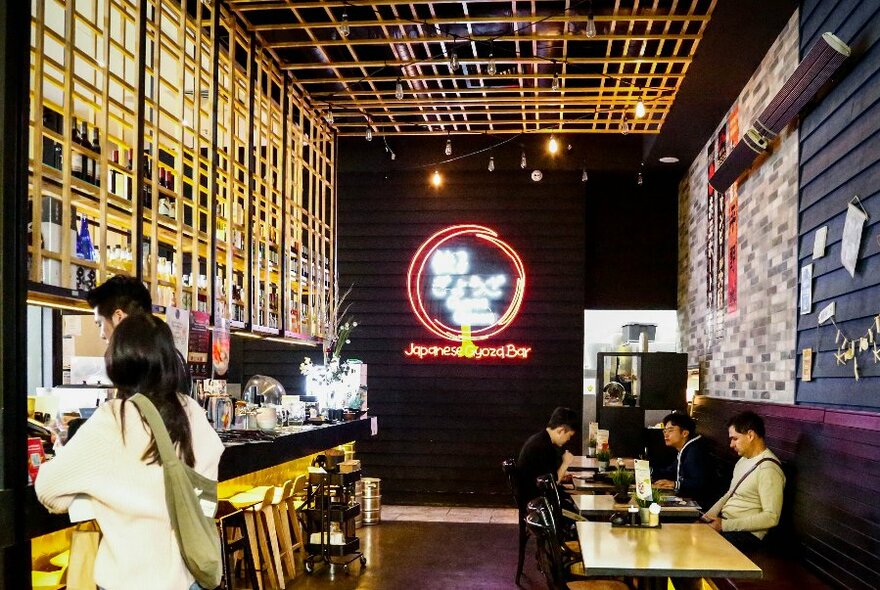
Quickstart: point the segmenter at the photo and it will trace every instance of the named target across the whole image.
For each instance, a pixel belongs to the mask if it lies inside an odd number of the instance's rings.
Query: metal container
[[[362,478],[363,486],[363,496],[362,503],[363,525],[370,525],[379,524],[381,517],[381,493],[380,488],[381,480],[378,478]]]

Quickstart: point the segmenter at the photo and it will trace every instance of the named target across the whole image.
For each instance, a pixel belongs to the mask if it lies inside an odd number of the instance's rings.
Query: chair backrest
[[[513,496],[518,508],[522,510],[523,506],[522,498],[520,494],[517,467],[517,460],[511,457],[506,459],[502,463],[502,470],[505,475],[506,476],[509,488]]]
[[[551,511],[554,518],[557,523],[561,522],[562,514],[562,509],[561,498],[557,484],[554,476],[550,474],[537,477],[537,487],[543,498],[546,499],[548,507]]]
[[[565,569],[562,551],[558,538],[554,529],[551,511],[543,498],[538,498],[529,503],[529,509],[525,519],[527,528],[535,537],[537,541],[539,568],[543,573],[549,590],[561,590],[566,588],[565,577]]]
[[[299,474],[293,481],[293,485],[292,494],[297,497],[306,496],[306,486],[307,478],[305,474]]]

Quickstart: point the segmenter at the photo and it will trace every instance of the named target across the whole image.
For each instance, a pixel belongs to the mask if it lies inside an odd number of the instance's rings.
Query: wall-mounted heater
[[[715,190],[723,193],[745,172],[756,158],[767,149],[768,141],[773,139],[800,111],[816,94],[821,87],[838,69],[851,52],[849,47],[832,33],[826,32],[809,50],[792,75],[756,120],[753,127],[746,132],[725,160],[716,170],[709,182]]]

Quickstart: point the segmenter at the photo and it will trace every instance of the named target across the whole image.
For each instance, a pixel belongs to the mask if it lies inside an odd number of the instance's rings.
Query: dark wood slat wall
[[[800,267],[813,262],[813,312],[798,317],[797,338],[797,402],[880,409],[880,363],[874,363],[870,352],[858,355],[861,380],[855,382],[852,362],[842,367],[835,362],[835,328],[830,322],[816,329],[818,312],[831,301],[836,301],[836,323],[847,336],[856,337],[864,334],[880,310],[880,243],[877,238],[880,228],[880,66],[880,4],[874,0],[804,0],[800,6],[801,55],[826,31],[831,31],[851,46],[853,53],[829,91],[803,119],[800,129],[800,151],[799,256]],[[841,239],[848,202],[857,194],[869,215],[864,230],[855,278],[843,268],[840,259]],[[825,257],[811,261],[815,232],[827,224],[828,238]],[[802,381],[801,358],[804,347],[814,350],[813,379],[808,382]]]
[[[473,171],[447,174],[443,188],[435,190],[427,184],[429,171],[397,172],[389,179],[382,172],[342,171],[339,176],[339,240],[338,249],[340,291],[353,283],[351,315],[360,323],[345,352],[368,363],[370,413],[379,417],[379,436],[357,446],[366,474],[381,478],[385,502],[484,504],[508,502],[509,496],[500,468],[502,459],[517,452],[527,436],[543,427],[554,406],[567,405],[581,412],[584,264],[584,190],[579,171],[552,174],[553,179],[533,184],[524,173],[514,174]],[[410,361],[402,353],[410,342],[444,344],[429,334],[411,313],[405,290],[407,268],[417,247],[437,230],[458,223],[476,223],[495,229],[522,257],[527,275],[526,297],[516,322],[492,342],[517,343],[534,349],[526,362]],[[356,143],[343,144],[342,162],[364,148]],[[408,150],[397,146],[398,154]]]
[[[789,550],[817,575],[836,587],[852,590],[871,590],[880,587],[880,507],[875,500],[880,494],[880,416],[874,413],[766,403],[751,403],[696,396],[693,411],[699,431],[721,446],[727,441],[726,421],[732,416],[748,409],[764,417],[768,446],[784,463],[787,476],[783,521],[790,527],[797,544]],[[729,458],[735,460],[731,450]]]

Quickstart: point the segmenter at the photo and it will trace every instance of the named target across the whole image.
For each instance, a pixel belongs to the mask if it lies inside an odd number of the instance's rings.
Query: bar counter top
[[[341,444],[367,438],[371,435],[371,417],[366,417],[349,422],[316,426],[306,425],[278,435],[272,440],[241,443],[227,443],[219,465],[219,481],[223,481],[316,453]],[[66,514],[54,515],[49,513],[37,500],[33,487],[29,487],[26,503],[26,529],[28,538],[33,538],[72,526]]]

